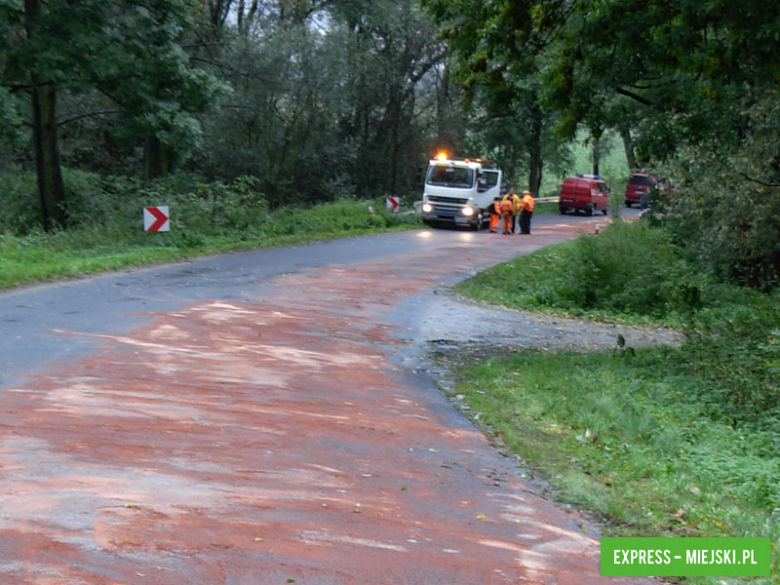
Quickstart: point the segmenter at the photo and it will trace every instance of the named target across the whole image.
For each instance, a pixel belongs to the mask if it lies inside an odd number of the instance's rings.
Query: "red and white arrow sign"
[[[153,206],[144,208],[144,228],[146,232],[158,232],[169,231],[170,229],[168,206]]]
[[[397,197],[391,196],[386,199],[386,205],[388,209],[392,212],[394,212],[398,210],[399,205],[400,201]]]

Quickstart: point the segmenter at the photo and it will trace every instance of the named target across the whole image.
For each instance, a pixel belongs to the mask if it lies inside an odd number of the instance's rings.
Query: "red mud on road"
[[[599,541],[580,516],[558,509],[512,473],[512,466],[435,391],[416,388],[411,374],[392,362],[391,354],[407,342],[389,317],[406,295],[430,291],[445,277],[459,275],[573,234],[551,228],[508,245],[496,235],[460,234],[454,261],[440,262],[446,251],[439,247],[413,257],[387,257],[380,262],[310,270],[274,279],[270,292],[253,303],[210,301],[171,313],[151,314],[146,326],[124,337],[106,337],[103,351],[15,387],[2,389],[0,408],[0,584],[78,584],[223,585],[308,584],[581,584],[623,581],[599,578]]]

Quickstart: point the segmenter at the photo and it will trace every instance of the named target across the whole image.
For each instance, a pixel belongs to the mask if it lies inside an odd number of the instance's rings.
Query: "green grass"
[[[455,392],[462,394],[481,423],[555,488],[556,497],[597,515],[605,524],[606,534],[628,536],[764,536],[773,539],[773,573],[780,571],[780,337],[780,297],[722,284],[696,268],[664,233],[643,224],[619,224],[598,235],[539,250],[533,254],[490,269],[455,287],[460,293],[501,305],[608,320],[679,325],[685,329],[687,340],[680,348],[624,349],[594,354],[545,354],[530,352],[461,365]],[[689,583],[778,583],[775,578],[736,580],[689,578]]]
[[[481,423],[555,488],[557,498],[596,515],[605,525],[605,536],[769,536],[776,547],[773,559],[774,572],[780,569],[780,458],[780,439],[775,428],[756,425],[737,428],[707,418],[692,386],[697,383],[679,364],[678,349],[651,349],[634,352],[581,355],[565,353],[549,355],[528,352],[504,359],[490,359],[460,370],[456,392],[463,394]],[[693,583],[716,583],[720,582],[692,579]],[[776,582],[757,579],[756,583]]]
[[[589,235],[573,241],[547,247],[537,252],[491,268],[457,285],[456,290],[473,298],[507,306],[562,314],[587,316],[591,318],[639,323],[656,322],[679,326],[686,308],[681,292],[690,281],[684,260],[680,259],[678,251],[663,234],[643,223],[629,224],[618,222],[597,236]]]
[[[318,205],[304,209],[281,208],[255,224],[237,229],[190,227],[174,218],[170,232],[162,234],[146,234],[137,224],[128,229],[118,229],[114,226],[87,226],[48,234],[36,231],[23,236],[0,235],[0,288],[4,288],[150,264],[176,261],[216,253],[304,243],[318,240],[351,237],[373,233],[413,229],[422,226],[419,215],[392,215],[383,211],[378,202],[345,201]],[[369,205],[378,211],[373,216],[368,213]]]

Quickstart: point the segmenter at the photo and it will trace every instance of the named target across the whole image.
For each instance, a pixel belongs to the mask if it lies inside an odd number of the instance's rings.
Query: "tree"
[[[218,33],[219,44],[205,43],[193,55],[198,62],[210,64],[234,89],[234,94],[223,102],[221,112],[207,120],[207,130],[212,148],[201,154],[201,163],[210,176],[255,175],[273,207],[295,200],[318,201],[337,198],[391,193],[404,194],[415,185],[415,169],[428,152],[428,133],[435,133],[436,106],[445,53],[442,43],[435,39],[434,26],[413,0],[373,2],[352,0],[314,1],[264,3],[264,18],[242,28],[227,23]]]
[[[467,87],[521,87],[530,74],[539,81],[542,105],[558,112],[557,133],[571,138],[581,125],[589,129],[594,138],[609,127],[619,130],[636,156],[635,164],[659,166],[668,160],[679,175],[670,217],[679,217],[678,227],[706,264],[717,264],[718,273],[753,286],[768,287],[778,283],[777,227],[774,212],[780,169],[777,134],[767,140],[766,129],[776,127],[766,115],[768,104],[778,98],[777,81],[780,77],[780,39],[775,30],[780,17],[780,4],[753,0],[737,3],[714,0],[682,0],[678,2],[627,0],[568,2],[553,0],[500,0],[483,4],[464,0],[422,0],[444,27],[446,35],[458,57]],[[714,229],[719,229],[717,240],[728,254],[716,258],[703,253]],[[749,220],[733,209],[757,209],[755,203],[769,215],[761,222],[751,211]],[[705,159],[704,153],[717,153],[718,165],[702,166],[696,160]],[[743,170],[735,174],[722,166],[723,161]]]
[[[544,89],[539,82],[540,63],[532,59],[531,31],[517,19],[522,16],[523,3],[499,3],[453,2],[446,0],[423,0],[423,4],[442,25],[442,37],[447,40],[456,60],[456,77],[463,83],[469,102],[481,101],[489,115],[506,120],[509,115],[519,118],[511,125],[513,133],[495,134],[493,139],[518,145],[523,149],[522,157],[527,167],[527,188],[537,194],[541,188],[545,158],[560,159],[564,145],[549,138],[558,118],[544,102]],[[519,154],[514,146],[509,151],[516,151],[508,165],[513,171]]]
[[[426,124],[423,113],[427,103],[421,99],[421,88],[432,88],[435,95],[436,139],[450,140],[459,134],[457,129],[451,132],[445,131],[447,96],[437,91],[448,74],[444,61],[447,51],[436,39],[434,26],[414,0],[399,2],[336,3],[331,13],[338,24],[339,33],[344,40],[347,77],[342,87],[344,101],[351,106],[340,121],[340,133],[354,145],[358,155],[354,169],[359,185],[372,185],[373,189],[395,194],[403,193],[413,186],[414,176],[405,169],[414,169],[429,152],[429,148],[421,143]],[[387,169],[377,175],[376,169]]]
[[[2,71],[2,83],[13,92],[25,92],[30,96],[34,146],[42,222],[45,229],[67,225],[66,195],[62,178],[58,133],[60,121],[58,106],[62,94],[92,96],[98,93],[120,109],[118,132],[128,138],[144,141],[147,146],[147,169],[150,177],[164,172],[174,154],[198,138],[199,126],[195,114],[203,111],[211,104],[220,88],[206,72],[191,68],[178,42],[188,17],[191,4],[184,0],[151,0],[142,4],[126,0],[24,0],[23,6],[7,1],[0,4],[0,20],[12,33]]]

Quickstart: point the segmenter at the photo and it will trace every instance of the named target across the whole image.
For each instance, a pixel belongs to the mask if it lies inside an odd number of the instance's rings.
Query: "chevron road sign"
[[[146,232],[162,232],[169,231],[170,229],[168,206],[153,206],[144,208],[144,228]]]

